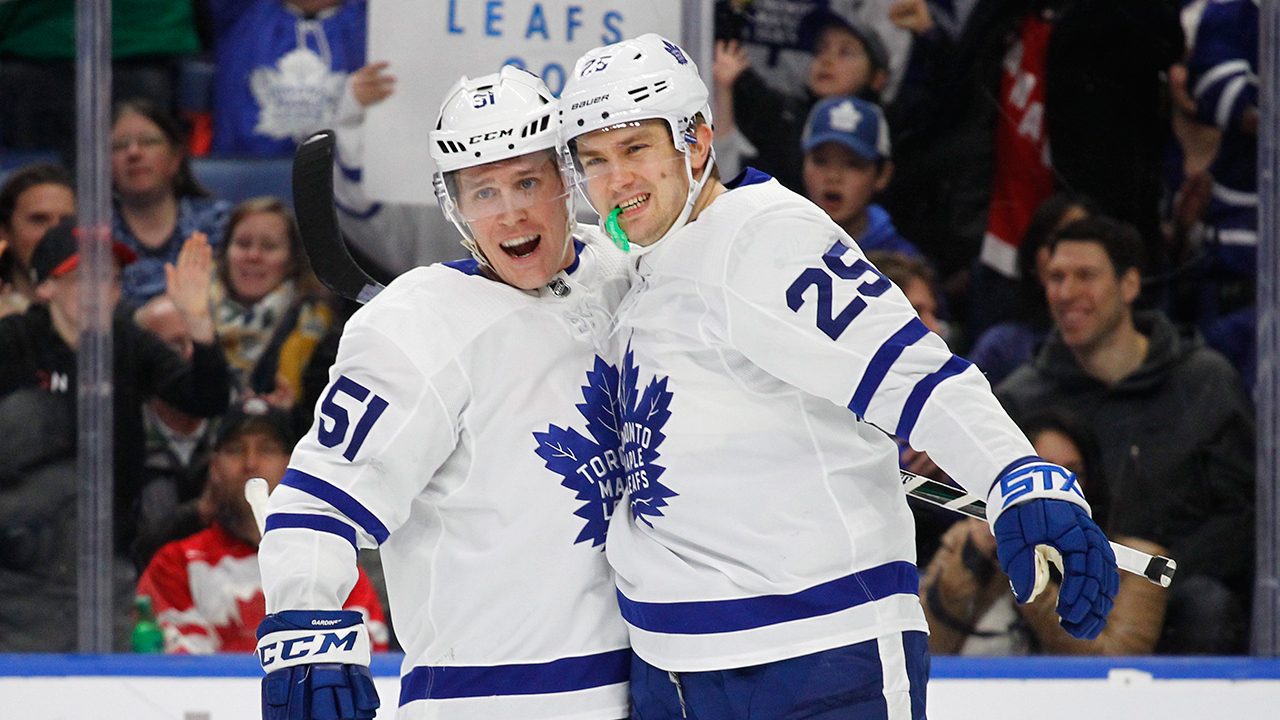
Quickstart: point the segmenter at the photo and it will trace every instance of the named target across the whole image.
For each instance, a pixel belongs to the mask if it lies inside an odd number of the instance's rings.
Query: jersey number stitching
[[[323,420],[318,425],[318,440],[325,447],[332,448],[341,444],[346,438],[350,422],[347,410],[335,402],[335,395],[340,392],[362,403],[371,395],[369,389],[345,376],[340,376],[334,383],[321,405],[321,416],[332,421],[332,427],[327,429]],[[343,457],[349,461],[353,461],[373,425],[388,406],[387,401],[374,393],[356,426]]]
[[[840,279],[857,280],[871,272],[876,278],[859,284],[856,289],[859,294],[866,297],[878,297],[891,287],[890,281],[863,258],[859,258],[847,266],[840,258],[849,249],[838,241],[835,246],[822,257],[827,270],[812,268],[805,269],[786,291],[788,306],[796,313],[805,302],[804,294],[811,285],[817,288],[816,326],[833,340],[837,340],[850,324],[868,305],[862,297],[856,297],[837,315],[832,314],[833,287],[831,273]]]

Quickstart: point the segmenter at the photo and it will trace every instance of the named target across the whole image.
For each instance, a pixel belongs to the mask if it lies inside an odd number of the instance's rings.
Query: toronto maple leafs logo
[[[596,357],[593,369],[587,373],[587,385],[582,387],[584,402],[575,406],[587,421],[588,438],[573,429],[550,425],[546,433],[533,433],[538,445],[536,452],[545,462],[547,468],[563,477],[561,484],[575,492],[582,505],[574,514],[582,518],[586,524],[576,539],[575,544],[590,540],[593,547],[604,546],[609,521],[616,503],[624,492],[623,471],[619,456],[620,417],[617,406],[619,375],[615,367]]]
[[[687,64],[688,61],[681,49],[677,46],[666,40],[662,40],[664,47],[676,60],[681,65]]]
[[[261,112],[254,132],[277,139],[292,138],[299,141],[331,122],[348,77],[346,72],[333,72],[323,58],[309,48],[299,47],[281,57],[276,67],[261,67],[253,71],[250,77],[250,88]]]
[[[671,414],[669,408],[673,394],[667,390],[668,378],[652,378],[638,399],[638,370],[635,364],[633,352],[628,345],[620,377],[618,403],[623,421],[621,437],[622,445],[622,464],[626,473],[625,486],[634,519],[653,527],[651,518],[664,516],[661,508],[668,505],[667,499],[678,495],[658,481],[666,469],[655,462],[660,456],[658,448],[666,437],[661,431]]]

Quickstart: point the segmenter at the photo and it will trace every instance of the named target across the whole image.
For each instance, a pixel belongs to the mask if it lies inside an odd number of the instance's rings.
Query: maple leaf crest
[[[666,436],[661,431],[671,414],[669,408],[673,394],[667,390],[668,378],[652,378],[638,399],[638,369],[635,364],[634,353],[628,346],[620,376],[618,402],[623,422],[621,434],[622,446],[622,463],[626,471],[625,486],[634,519],[653,527],[651,518],[664,516],[660,508],[668,506],[667,499],[679,495],[658,481],[666,469],[655,462],[660,456],[658,449]]]
[[[590,541],[593,547],[603,547],[610,518],[616,503],[623,493],[623,470],[619,455],[621,422],[617,404],[619,377],[617,369],[597,356],[592,370],[587,372],[587,384],[582,387],[584,402],[575,406],[587,422],[588,437],[569,427],[562,428],[552,424],[545,433],[535,432],[534,437],[538,444],[536,452],[544,461],[547,468],[563,477],[561,485],[574,491],[582,505],[574,513],[586,522],[574,543]]]

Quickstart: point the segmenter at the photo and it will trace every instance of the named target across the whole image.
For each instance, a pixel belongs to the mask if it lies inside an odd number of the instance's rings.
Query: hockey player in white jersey
[[[925,328],[901,291],[867,262],[857,245],[815,205],[752,168],[726,186],[715,175],[707,91],[687,54],[655,34],[590,51],[578,61],[561,97],[562,127],[582,189],[617,243],[630,248],[638,274],[616,314],[621,358],[620,402],[626,493],[611,521],[607,548],[634,654],[631,682],[634,718],[923,718],[928,665],[925,621],[918,599],[912,519],[899,481],[895,435],[928,454],[967,489],[986,497],[1003,567],[1022,602],[1035,592],[1038,557],[1060,555],[1065,568],[1058,609],[1064,627],[1076,637],[1094,637],[1103,627],[1119,582],[1113,554],[1070,472],[1041,460],[995,399],[981,373]]]
[[[460,82],[449,91],[431,136],[438,198],[475,259],[419,268],[398,278],[349,320],[312,429],[296,448],[283,481],[272,494],[260,555],[268,615],[260,627],[258,653],[267,675],[263,684],[264,719],[289,720],[371,718],[378,702],[368,670],[369,644],[358,614],[339,610],[356,577],[356,548],[380,546],[396,633],[405,651],[398,698],[383,698],[381,717],[417,719],[488,718],[616,720],[627,716],[630,654],[603,545],[620,470],[612,398],[617,372],[596,354],[626,284],[625,258],[594,230],[578,230],[559,160],[556,100],[535,75],[507,66],[499,73]]]

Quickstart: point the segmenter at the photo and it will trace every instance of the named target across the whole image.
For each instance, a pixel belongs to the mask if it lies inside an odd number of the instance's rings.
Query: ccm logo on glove
[[[345,633],[329,632],[293,638],[272,643],[258,648],[261,664],[265,669],[275,663],[277,659],[287,661],[300,659],[312,654],[324,654],[330,651],[344,650],[349,652],[355,650],[360,633],[353,629]],[[319,645],[314,644],[319,639]]]

